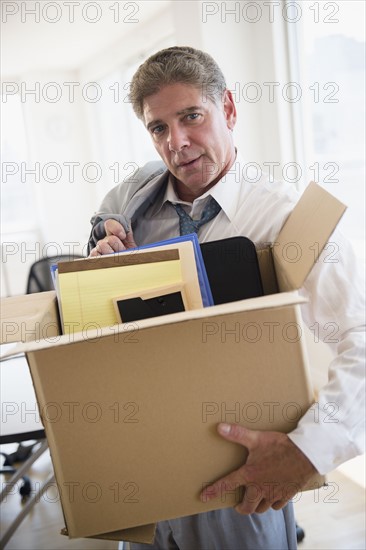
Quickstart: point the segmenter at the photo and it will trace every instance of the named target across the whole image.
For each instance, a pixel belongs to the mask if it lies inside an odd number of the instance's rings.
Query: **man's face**
[[[179,195],[183,200],[192,201],[210,188],[229,170],[235,159],[235,150],[232,138],[232,130],[236,121],[236,112],[230,91],[226,91],[223,100],[216,104],[204,97],[201,91],[191,85],[176,83],[163,87],[159,92],[145,98],[143,111],[145,124],[153,140],[154,146],[170,171],[176,178],[176,188]]]

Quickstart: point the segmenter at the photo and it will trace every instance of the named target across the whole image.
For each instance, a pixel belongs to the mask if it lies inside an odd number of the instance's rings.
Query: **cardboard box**
[[[88,327],[81,333],[64,336],[48,335],[40,341],[30,342],[17,348],[26,353],[52,457],[69,537],[101,536],[104,532],[125,540],[122,530],[128,528],[139,541],[142,525],[141,541],[152,540],[154,525],[156,521],[232,506],[241,498],[239,492],[223,494],[213,501],[201,502],[199,495],[204,486],[241,465],[245,459],[245,451],[242,447],[225,441],[215,433],[219,421],[236,421],[252,429],[291,431],[313,401],[300,310],[301,298],[294,291],[301,287],[317,258],[313,250],[321,252],[345,209],[342,204],[316,184],[311,184],[291,214],[273,246],[259,253],[259,258],[264,286],[268,296],[101,329]],[[6,299],[3,304],[3,340],[7,341],[10,323],[17,323],[17,316],[12,319],[10,310],[23,302],[29,307],[29,297]],[[47,297],[39,295],[45,306],[38,316],[54,324],[54,293],[47,293]],[[316,488],[323,483],[323,478],[315,478],[310,485]],[[47,330],[47,323],[39,327],[41,338]],[[33,323],[37,324],[37,315],[30,315]]]

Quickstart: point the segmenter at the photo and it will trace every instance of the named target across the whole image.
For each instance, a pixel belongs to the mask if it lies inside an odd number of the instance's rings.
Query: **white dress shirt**
[[[324,250],[300,292],[310,301],[301,307],[304,321],[310,327],[315,325],[321,339],[331,346],[335,356],[329,366],[329,382],[320,390],[317,403],[302,418],[297,427],[289,436],[322,474],[328,473],[340,464],[364,451],[365,393],[365,374],[364,289],[352,248],[339,231],[335,231],[329,240],[333,247]],[[267,176],[257,174],[255,170],[248,170],[243,158],[239,154],[229,172],[214,186],[191,204],[180,200],[175,192],[173,183],[170,179],[163,199],[150,207],[138,224],[134,233],[135,241],[140,245],[162,240],[179,235],[179,217],[169,201],[181,204],[193,219],[199,219],[203,209],[210,196],[214,197],[222,209],[216,217],[198,230],[198,238],[201,243],[240,235],[248,237],[260,248],[275,240],[286,219],[299,198],[299,194],[290,183],[270,181]]]

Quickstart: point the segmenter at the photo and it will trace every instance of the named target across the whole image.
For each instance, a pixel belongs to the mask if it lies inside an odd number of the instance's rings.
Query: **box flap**
[[[346,206],[320,186],[312,181],[308,186],[287,220],[273,246],[273,254],[278,284],[281,292],[293,290],[301,288],[304,282],[346,209]]]
[[[1,299],[0,318],[1,331],[0,336],[0,342],[3,343],[37,341],[58,335],[59,333],[59,325],[56,295],[55,291],[50,291],[19,296],[15,296]]]

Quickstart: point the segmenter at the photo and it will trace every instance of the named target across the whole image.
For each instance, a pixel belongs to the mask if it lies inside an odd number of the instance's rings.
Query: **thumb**
[[[105,220],[104,224],[106,235],[106,236],[110,236],[112,235],[118,237],[121,241],[121,242],[126,239],[126,232],[122,224],[118,221],[112,218]]]
[[[105,221],[105,227],[106,235],[109,236],[113,235],[119,238],[122,243],[124,244],[125,248],[132,248],[137,247],[136,243],[135,243],[131,226],[129,226],[126,230],[121,223],[114,219],[110,218]]]
[[[123,242],[125,243],[126,248],[133,248],[137,247],[137,245],[134,239],[132,228],[131,225],[128,231],[127,230],[126,236]]]
[[[224,438],[229,441],[235,442],[240,444],[248,448],[248,450],[257,442],[258,436],[258,432],[244,427],[238,424],[220,423],[217,428],[219,434]]]

